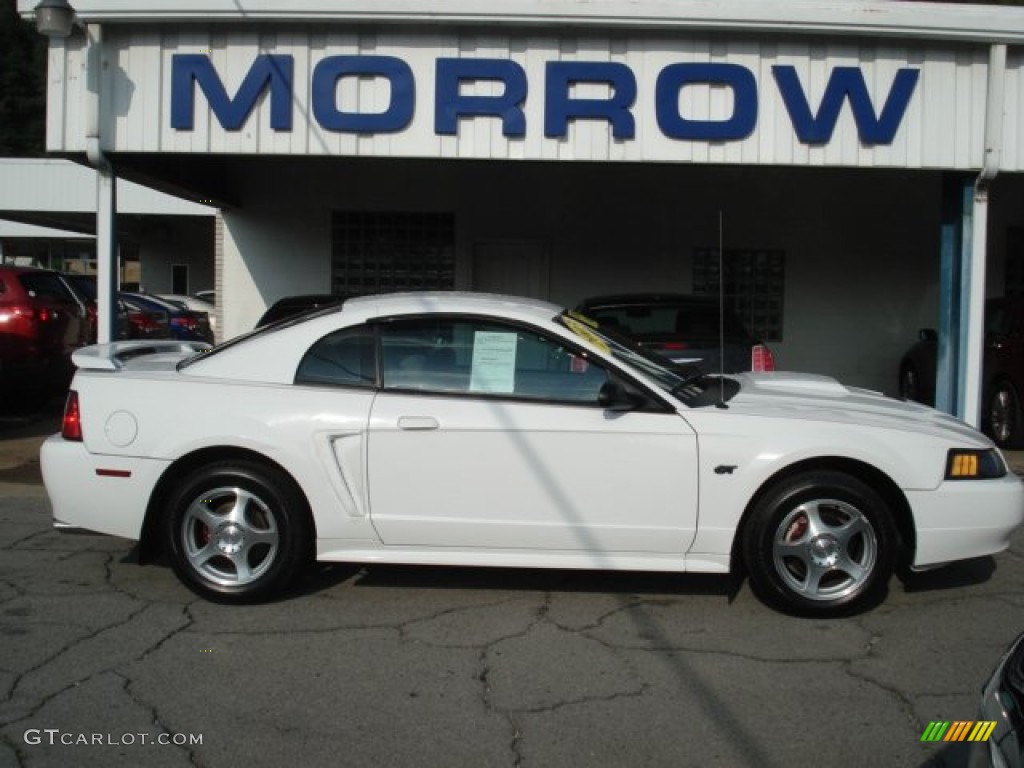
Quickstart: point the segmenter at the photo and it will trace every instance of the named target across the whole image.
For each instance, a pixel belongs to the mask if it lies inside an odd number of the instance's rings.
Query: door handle
[[[439,428],[440,425],[437,419],[427,416],[403,416],[398,418],[398,427],[403,430],[431,430]]]

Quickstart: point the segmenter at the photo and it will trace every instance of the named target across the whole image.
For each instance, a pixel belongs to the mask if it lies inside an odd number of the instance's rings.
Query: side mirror
[[[603,384],[598,394],[597,402],[603,409],[619,412],[624,412],[635,410],[644,404],[645,398],[641,395],[629,391],[620,383],[612,379]]]

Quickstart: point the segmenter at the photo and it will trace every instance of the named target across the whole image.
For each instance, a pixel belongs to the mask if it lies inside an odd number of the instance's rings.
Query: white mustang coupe
[[[45,441],[40,458],[57,528],[80,528],[141,541],[143,555],[162,549],[185,584],[203,596],[220,601],[253,601],[276,594],[311,561],[746,573],[761,599],[787,612],[822,615],[861,610],[880,598],[895,567],[920,568],[1000,552],[1024,518],[1024,488],[987,437],[947,415],[816,376],[781,373],[686,377],[666,361],[584,316],[534,300],[458,293],[422,293],[357,298],[264,328],[214,348],[191,343],[127,341],[81,349],[61,432]]]

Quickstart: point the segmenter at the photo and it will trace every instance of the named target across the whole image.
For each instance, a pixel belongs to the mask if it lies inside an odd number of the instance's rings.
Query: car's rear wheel
[[[816,471],[795,476],[778,483],[758,501],[744,530],[743,549],[751,586],[764,601],[787,612],[821,616],[855,612],[869,606],[883,591],[893,570],[896,540],[889,506],[870,486],[852,475],[832,471]]]
[[[1007,379],[1001,379],[992,385],[985,406],[985,430],[996,444],[1002,448],[1016,447],[1021,441],[1022,412],[1020,400],[1014,387]]]
[[[284,588],[309,560],[310,529],[305,501],[291,478],[276,468],[247,461],[217,462],[197,470],[185,478],[167,505],[163,533],[164,544],[175,572],[186,585],[202,596],[222,602],[249,602],[267,598]]]

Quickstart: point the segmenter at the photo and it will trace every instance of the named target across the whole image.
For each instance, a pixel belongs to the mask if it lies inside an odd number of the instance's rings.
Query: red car
[[[70,359],[71,353],[89,342],[89,325],[86,307],[58,272],[29,267],[0,266],[0,391],[19,394],[36,401],[55,394],[67,386],[73,371]]]

